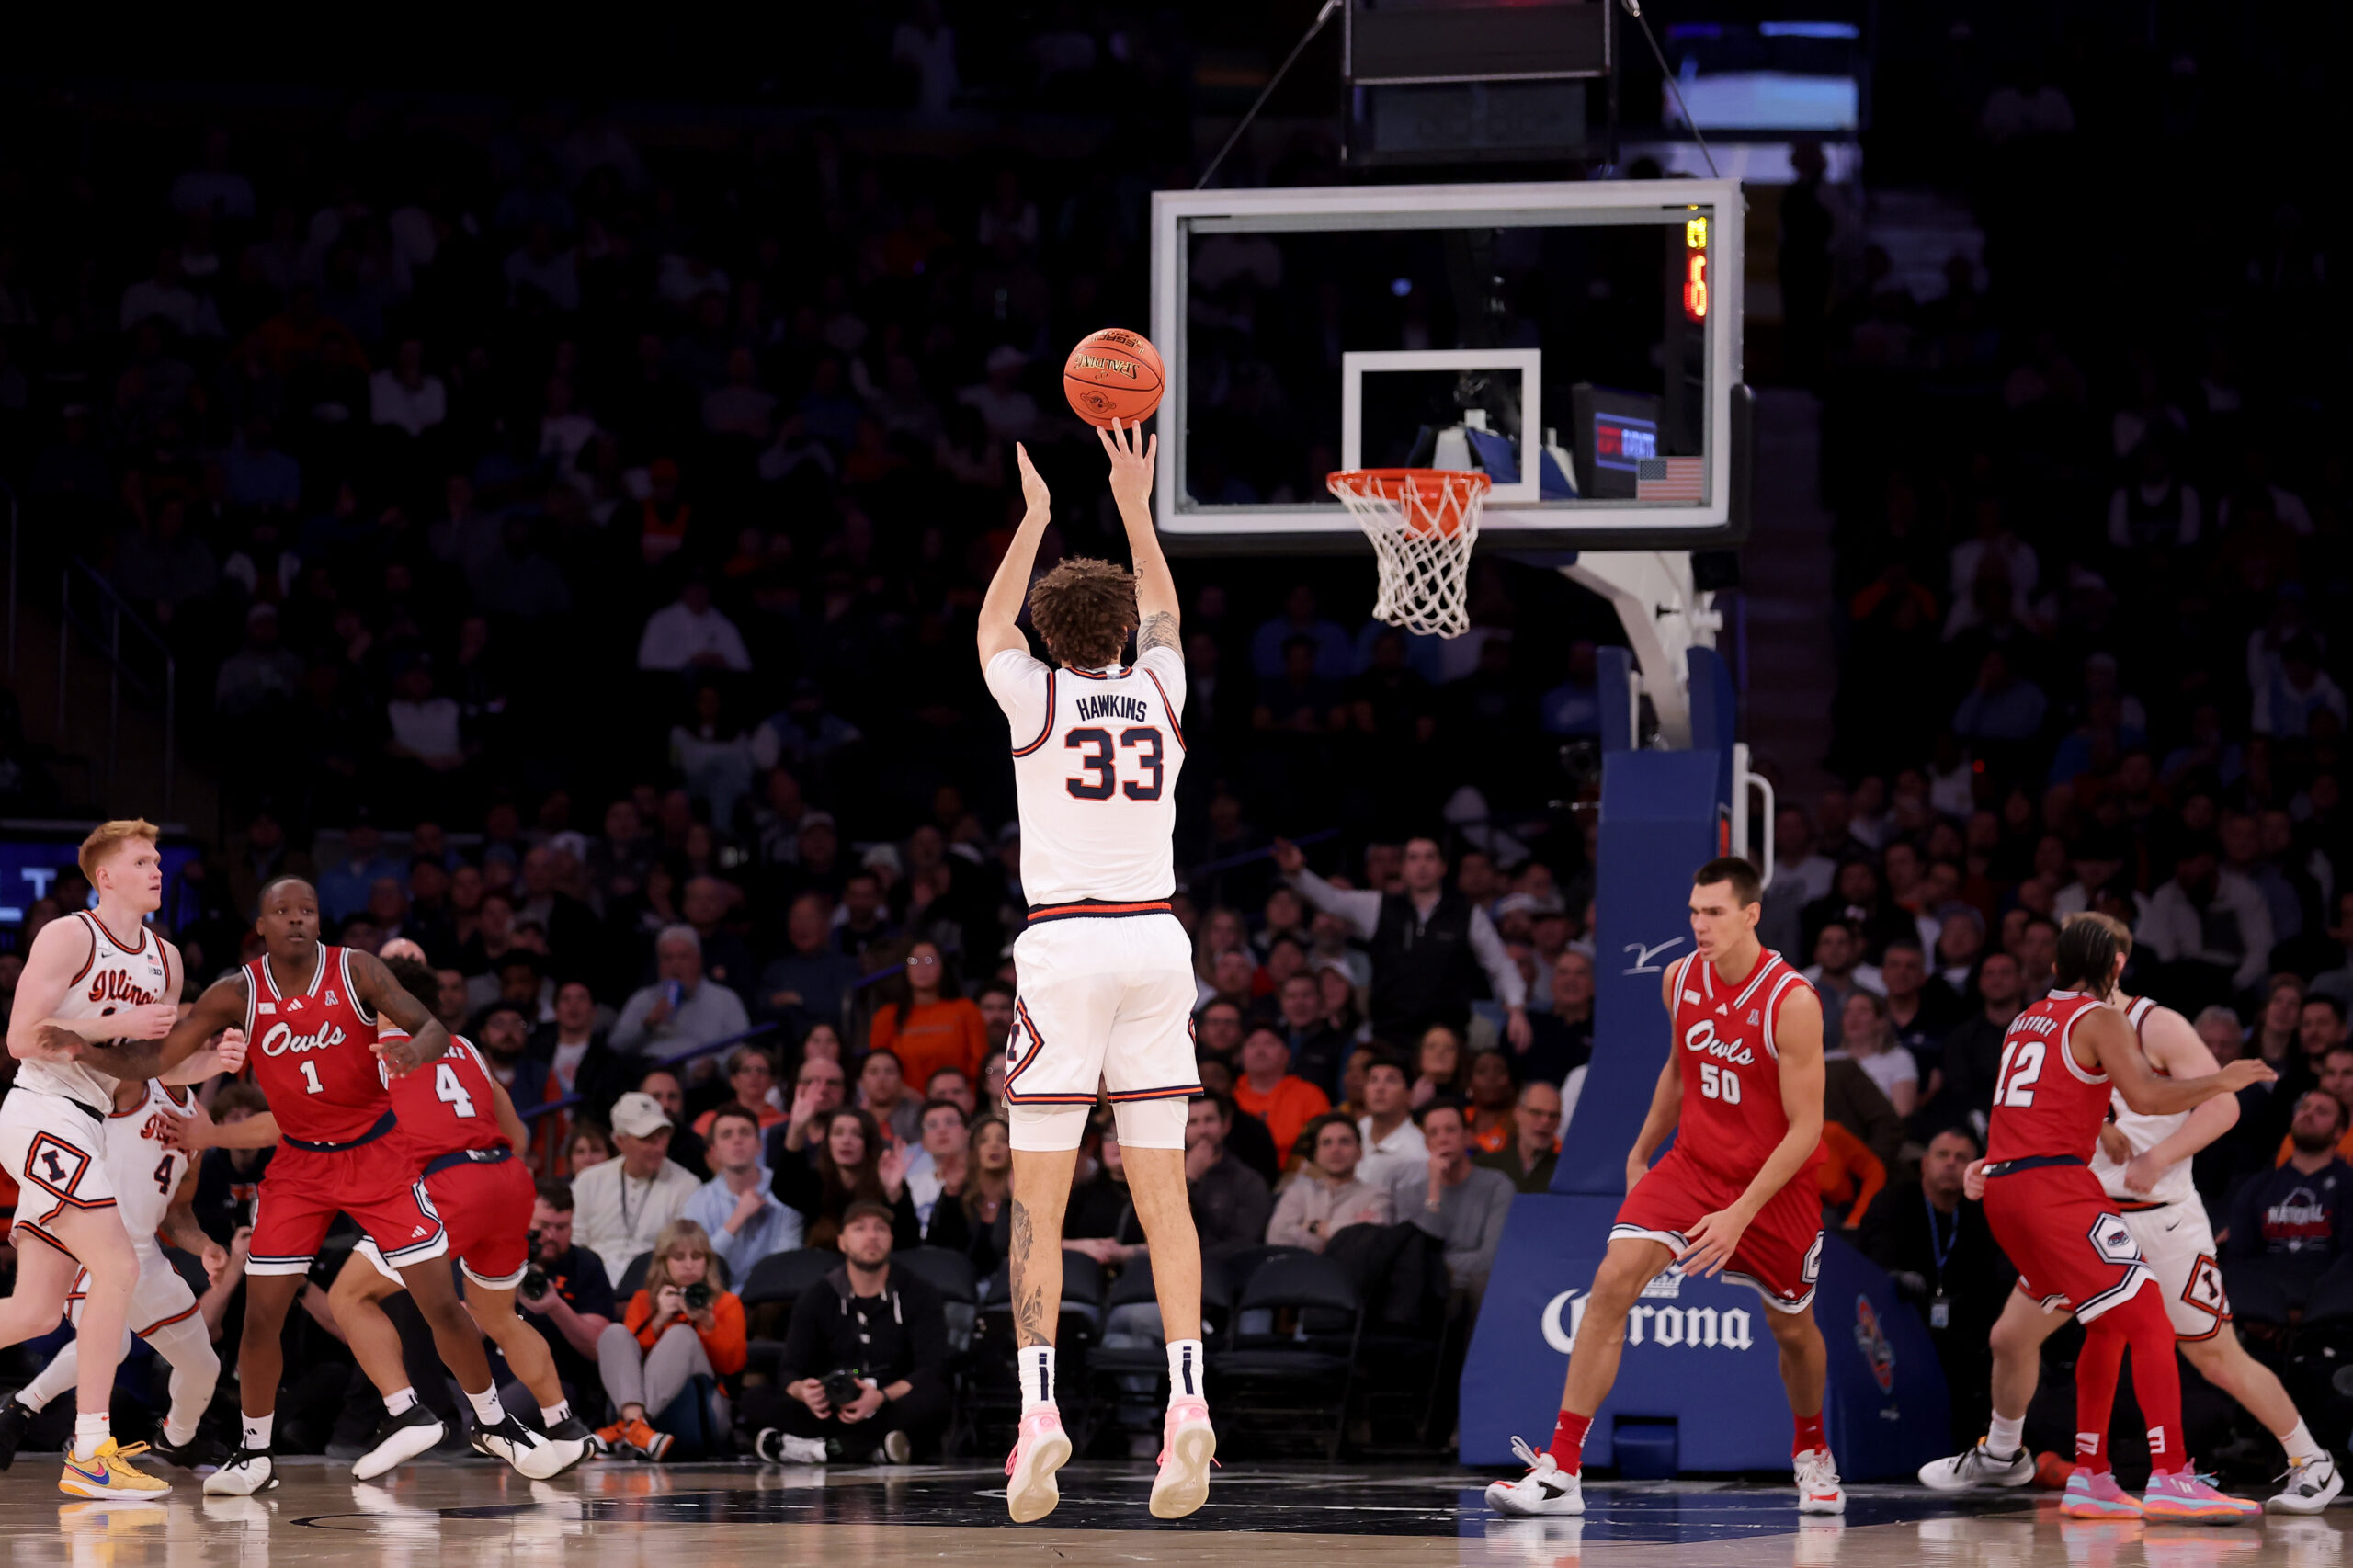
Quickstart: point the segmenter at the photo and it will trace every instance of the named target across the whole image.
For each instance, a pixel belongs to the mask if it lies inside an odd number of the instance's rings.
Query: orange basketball
[[[1090,425],[1108,427],[1115,417],[1131,426],[1149,418],[1160,403],[1165,385],[1165,369],[1157,350],[1141,335],[1119,328],[1107,328],[1089,335],[1075,346],[1065,363],[1064,390],[1074,411]]]

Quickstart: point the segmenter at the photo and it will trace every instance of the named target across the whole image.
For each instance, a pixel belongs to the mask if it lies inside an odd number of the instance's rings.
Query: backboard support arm
[[[1608,551],[1584,553],[1561,572],[1573,582],[1606,598],[1616,611],[1636,662],[1643,693],[1650,698],[1663,744],[1672,749],[1687,749],[1693,744],[1687,652],[1695,645],[1712,648],[1722,621],[1712,594],[1695,591],[1691,554],[1687,551]]]

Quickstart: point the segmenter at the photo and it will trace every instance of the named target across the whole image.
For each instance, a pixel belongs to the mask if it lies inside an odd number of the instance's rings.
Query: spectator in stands
[[[1403,892],[1343,891],[1305,868],[1303,853],[1286,840],[1275,841],[1276,866],[1311,905],[1347,920],[1352,933],[1370,945],[1373,964],[1371,1019],[1376,1037],[1399,1040],[1415,1037],[1434,1022],[1460,1031],[1466,1024],[1483,973],[1486,990],[1506,1008],[1506,1034],[1515,1051],[1526,1049],[1533,1040],[1526,1006],[1526,986],[1486,912],[1445,887],[1447,865],[1436,841],[1417,836],[1405,846]]]
[[[704,670],[748,672],[753,668],[752,657],[735,623],[713,606],[710,584],[699,576],[688,579],[675,602],[654,612],[646,621],[638,649],[637,666],[645,671],[678,674]]]
[[[1837,1050],[1847,1000],[1859,992],[1883,993],[1883,979],[1877,969],[1864,960],[1865,949],[1859,928],[1841,917],[1823,924],[1813,946],[1814,963],[1803,971],[1803,976],[1820,993],[1824,1017],[1824,1048]]]
[[[653,1097],[640,1091],[621,1095],[613,1107],[611,1124],[619,1157],[574,1174],[571,1184],[577,1206],[574,1227],[579,1244],[598,1255],[608,1279],[620,1281],[632,1260],[648,1250],[697,1189],[699,1182],[688,1171],[667,1158],[673,1124]]]
[[[1523,1085],[1513,1108],[1513,1136],[1503,1149],[1475,1155],[1476,1163],[1502,1172],[1520,1193],[1548,1191],[1557,1162],[1563,1114],[1561,1091],[1551,1083],[1539,1079]]]
[[[564,1143],[564,1169],[574,1177],[594,1166],[617,1159],[618,1152],[608,1129],[594,1120],[585,1120],[574,1125]]]
[[[1859,1225],[1872,1202],[1886,1185],[1889,1166],[1854,1132],[1836,1119],[1825,1119],[1821,1142],[1824,1160],[1815,1168],[1815,1181],[1823,1204],[1824,1228],[1850,1232]]]
[[[969,1074],[976,1071],[985,1049],[985,1023],[976,1004],[957,994],[954,978],[935,943],[916,941],[906,953],[904,988],[896,1000],[877,1009],[869,1035],[870,1050],[892,1050],[899,1057],[905,1078],[922,1081],[942,1067],[955,1067]]]
[[[1826,1122],[1841,1125],[1866,1147],[1883,1168],[1894,1169],[1904,1141],[1904,1128],[1891,1101],[1860,1062],[1840,1051],[1825,1053],[1823,1112]]]
[[[2347,1010],[2345,1005],[2333,996],[2321,994],[2307,994],[2300,1006],[2297,1041],[2306,1063],[2316,1071],[2322,1059],[2330,1051],[2338,1049],[2347,1040]]]
[[[578,1095],[590,1108],[600,1108],[610,1102],[626,1073],[619,1057],[611,1049],[604,1032],[597,1028],[597,1000],[588,983],[572,979],[557,985],[552,1021],[540,1026],[531,1038],[530,1050],[535,1057],[546,1063],[549,1079],[557,1095]]]
[[[2340,1126],[2344,1129],[2336,1146],[2338,1156],[2353,1161],[2353,1045],[2341,1042],[2328,1047],[2318,1059],[2316,1068],[2318,1091],[2336,1100],[2340,1108]],[[2280,1139],[2272,1162],[2275,1165],[2286,1164],[2296,1153],[2292,1131]]]
[[[611,1285],[598,1255],[574,1243],[574,1202],[570,1183],[545,1178],[538,1183],[531,1221],[531,1265],[544,1278],[544,1287],[534,1294],[528,1277],[517,1293],[517,1303],[526,1319],[547,1341],[568,1401],[578,1410],[601,1411],[605,1401],[597,1363],[597,1338],[619,1314]],[[508,1407],[524,1416],[537,1415],[537,1402],[519,1382],[510,1382],[500,1391]]]
[[[1232,1252],[1263,1243],[1274,1204],[1266,1180],[1234,1157],[1225,1145],[1234,1118],[1231,1103],[1213,1094],[1202,1094],[1190,1100],[1186,1132],[1185,1165],[1196,1228],[1204,1255]]]
[[[1531,1044],[1517,1057],[1516,1071],[1523,1079],[1561,1085],[1573,1071],[1588,1063],[1592,1050],[1595,983],[1592,959],[1587,954],[1568,947],[1552,961],[1550,1010],[1531,1016]]]
[[[1410,1091],[1411,1102],[1416,1108],[1438,1096],[1461,1097],[1467,1086],[1467,1063],[1461,1034],[1455,1028],[1435,1024],[1422,1031],[1416,1045],[1415,1059],[1416,1071]]]
[[[1978,1011],[1946,1037],[1937,1080],[1941,1108],[1931,1108],[1938,1126],[1966,1125],[1972,1130],[1972,1138],[1981,1136],[1990,1114],[2003,1040],[2022,1006],[2020,971],[2017,960],[2006,952],[1991,952],[1982,960],[1977,978]]]
[[[710,1237],[694,1222],[679,1219],[665,1226],[656,1240],[642,1287],[631,1299],[620,1323],[608,1325],[597,1340],[601,1378],[618,1417],[597,1434],[609,1452],[659,1461],[676,1435],[661,1427],[693,1378],[730,1379],[741,1372],[747,1359],[748,1342],[742,1301],[726,1284]],[[727,1398],[723,1392],[713,1396],[715,1429],[728,1429]],[[689,1302],[686,1290],[701,1283],[715,1292],[705,1305]]]
[[[2222,1253],[2228,1260],[2285,1255],[2342,1256],[2353,1240],[2353,1169],[2336,1151],[2347,1128],[2347,1110],[2335,1097],[2315,1088],[2296,1103],[2290,1131],[2292,1150],[2285,1165],[2245,1180],[2233,1201]]]
[[[2016,1274],[1990,1233],[1980,1204],[1962,1202],[1962,1176],[1979,1149],[1963,1129],[1947,1129],[1929,1141],[1916,1179],[1898,1182],[1883,1189],[1863,1218],[1857,1244],[1867,1256],[1889,1271],[1900,1293],[1918,1310],[1929,1331],[1955,1401],[1953,1430],[1982,1436],[1991,1370],[1988,1337],[2006,1301]]]
[[[1888,1005],[1885,998],[1865,990],[1849,994],[1842,1010],[1839,1053],[1858,1063],[1886,1096],[1899,1118],[1908,1118],[1918,1105],[1919,1088],[1917,1065],[1907,1050],[1889,1040]]]
[[[824,1463],[830,1440],[858,1459],[904,1464],[944,1432],[950,1415],[949,1341],[942,1300],[917,1274],[892,1267],[893,1216],[886,1206],[860,1201],[846,1214],[841,1241],[843,1263],[796,1301],[776,1374],[785,1397],[775,1403],[775,1425],[759,1430],[754,1450],[767,1462]],[[855,1371],[864,1389],[853,1402],[836,1406],[824,1390],[829,1373]],[[756,1405],[747,1393],[747,1415]]]
[[[772,1171],[775,1195],[801,1216],[805,1245],[838,1250],[841,1229],[851,1203],[877,1202],[893,1213],[903,1237],[911,1244],[921,1236],[913,1200],[905,1187],[906,1150],[884,1142],[872,1117],[861,1109],[845,1105],[826,1116],[814,1164],[791,1159]]]
[[[1336,1087],[1351,1041],[1326,1016],[1318,977],[1311,971],[1290,975],[1278,988],[1278,1024],[1289,1052],[1289,1071],[1328,1096]]]
[[[733,1104],[715,1112],[707,1128],[708,1159],[714,1175],[687,1200],[680,1216],[701,1226],[732,1280],[745,1280],[760,1257],[801,1246],[803,1233],[801,1215],[784,1206],[770,1190],[771,1174],[761,1162],[761,1131],[756,1117]]]
[[[1900,937],[1886,944],[1880,967],[1886,1005],[1886,1021],[1891,1043],[1908,1051],[1922,1074],[1931,1072],[1940,1052],[1941,1040],[1956,1022],[1960,1006],[1957,994],[1942,976],[1929,974],[1924,949],[1917,938]]]
[[[941,1068],[934,1072],[926,1083],[926,1100],[945,1100],[956,1105],[968,1119],[977,1113],[977,1098],[971,1075],[960,1069]]]
[[[1508,1058],[1503,1051],[1490,1050],[1473,1053],[1469,1066],[1465,1109],[1472,1156],[1501,1151],[1510,1143],[1514,1131],[1514,1112],[1518,1086]]]
[[[657,1066],[642,1074],[634,1087],[653,1099],[673,1124],[667,1156],[700,1183],[710,1176],[703,1140],[686,1121],[686,1090],[678,1074],[666,1067]]]
[[[931,1241],[936,1207],[943,1201],[955,1208],[960,1202],[969,1171],[970,1142],[966,1114],[961,1105],[949,1098],[932,1097],[921,1105],[919,1147],[908,1159],[905,1178],[925,1241]]]
[[[787,1114],[771,1101],[775,1084],[775,1066],[767,1051],[760,1046],[745,1044],[729,1054],[726,1060],[726,1079],[731,1096],[725,1103],[703,1113],[692,1122],[692,1131],[708,1142],[711,1121],[723,1111],[739,1110],[754,1119],[762,1132],[787,1121]]]
[[[1299,1246],[1321,1253],[1333,1233],[1351,1224],[1390,1224],[1395,1218],[1390,1192],[1362,1181],[1358,1174],[1362,1141],[1354,1123],[1343,1115],[1326,1113],[1314,1119],[1304,1130],[1302,1140],[1309,1154],[1278,1198],[1264,1238],[1268,1244]]]
[[[255,1196],[275,1150],[209,1147],[202,1151],[197,1165],[197,1189],[194,1205],[199,1224],[213,1241],[226,1246],[240,1227],[251,1223]],[[232,1126],[268,1108],[265,1096],[252,1084],[233,1079],[214,1094],[209,1112],[219,1126]]]
[[[1506,1175],[1472,1163],[1468,1126],[1461,1102],[1442,1098],[1421,1107],[1416,1118],[1427,1149],[1425,1174],[1417,1181],[1410,1172],[1399,1175],[1390,1188],[1394,1210],[1441,1243],[1452,1288],[1475,1299],[1483,1294],[1516,1187]]]
[[[787,950],[762,970],[756,993],[762,1016],[777,1017],[793,1034],[804,1033],[812,1024],[820,1021],[839,1026],[846,1004],[861,977],[856,961],[832,945],[830,928],[831,906],[823,893],[804,892],[792,900],[786,925]]]
[[[1409,1087],[1404,1065],[1392,1058],[1375,1058],[1365,1069],[1364,1097],[1365,1112],[1358,1124],[1364,1150],[1359,1171],[1361,1178],[1386,1190],[1405,1170],[1421,1171],[1428,1154],[1420,1129],[1413,1119]]]
[[[2134,932],[2135,942],[2165,965],[2170,992],[2200,1003],[2223,1000],[2254,987],[2266,975],[2274,937],[2269,913],[2260,892],[2242,876],[2221,868],[2218,844],[2210,836],[2193,836],[2182,846],[2173,876],[2153,893],[2147,913]]]
[[[1279,1168],[1288,1170],[1300,1153],[1300,1138],[1306,1126],[1330,1110],[1329,1099],[1321,1088],[1290,1072],[1290,1051],[1279,1030],[1264,1024],[1247,1033],[1241,1051],[1243,1074],[1233,1083],[1233,1096],[1235,1107],[1264,1122],[1272,1139]]]
[[[610,1033],[609,1041],[617,1051],[665,1058],[746,1031],[751,1026],[742,1001],[729,987],[704,977],[700,937],[690,925],[676,924],[663,927],[654,943],[657,982],[631,993]]]

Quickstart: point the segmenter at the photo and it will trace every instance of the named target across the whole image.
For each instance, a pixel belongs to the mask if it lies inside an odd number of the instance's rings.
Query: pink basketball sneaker
[[[2060,1509],[2066,1517],[2079,1518],[2134,1518],[2142,1516],[2142,1506],[2116,1483],[2112,1471],[2095,1471],[2079,1465],[2069,1474]]]
[[[1072,1443],[1063,1428],[1058,1410],[1050,1406],[1024,1415],[1018,1424],[1017,1443],[1006,1464],[1007,1505],[1013,1522],[1031,1523],[1050,1514],[1060,1502],[1056,1472],[1072,1456]]]
[[[2234,1524],[2254,1519],[2262,1512],[2258,1504],[2221,1494],[2207,1478],[2187,1467],[2177,1471],[2153,1471],[2143,1500],[2143,1516],[2150,1521],[2165,1521]]]
[[[1204,1401],[1195,1398],[1179,1398],[1169,1404],[1165,1420],[1164,1444],[1149,1505],[1153,1517],[1166,1519],[1181,1518],[1200,1507],[1205,1501],[1217,1442]]]

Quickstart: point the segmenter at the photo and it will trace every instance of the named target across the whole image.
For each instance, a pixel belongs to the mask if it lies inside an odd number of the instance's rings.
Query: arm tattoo
[[[1175,651],[1179,648],[1177,618],[1173,612],[1154,612],[1144,619],[1138,632],[1138,655],[1154,647],[1165,647]]]
[[[1008,1221],[1009,1236],[1008,1256],[1013,1287],[1017,1344],[1021,1346],[1051,1343],[1049,1317],[1041,1286],[1024,1286],[1033,1241],[1032,1221],[1025,1206],[1016,1198],[1011,1200]]]

